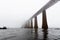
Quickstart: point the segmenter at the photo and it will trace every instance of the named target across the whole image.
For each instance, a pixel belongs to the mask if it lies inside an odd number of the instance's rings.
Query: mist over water
[[[20,28],[24,23],[26,21],[40,9],[50,0],[28,0],[30,1],[26,0],[8,0],[10,1],[6,0],[0,0],[0,27],[7,26],[5,27],[12,28]],[[59,19],[60,15],[60,10],[59,12],[60,6],[60,2],[57,3],[53,6],[49,8],[46,10],[47,16],[47,20],[49,28],[57,28],[55,27],[59,28],[60,26],[60,17]],[[40,29],[42,25],[42,14],[41,14],[39,15],[38,16],[38,25]]]

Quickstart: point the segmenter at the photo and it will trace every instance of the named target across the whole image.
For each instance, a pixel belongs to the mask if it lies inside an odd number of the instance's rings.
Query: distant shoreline
[[[0,28],[1,29],[7,29],[7,27],[2,27],[4,28]]]

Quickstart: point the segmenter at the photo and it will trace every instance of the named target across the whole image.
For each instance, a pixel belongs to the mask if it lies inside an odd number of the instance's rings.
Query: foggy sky
[[[2,27],[3,26],[7,26],[9,28],[17,28],[21,27],[22,24],[27,20],[35,13],[43,6],[50,0],[0,0],[0,26]],[[59,19],[60,15],[59,8],[60,10],[59,6],[60,8],[60,3],[59,2],[57,3],[53,6],[46,10],[47,12],[47,16],[48,26],[51,27],[59,27],[60,25],[59,26],[60,22],[60,17]],[[40,14],[39,16],[38,14],[38,19],[39,27],[43,26],[42,25],[42,14]]]

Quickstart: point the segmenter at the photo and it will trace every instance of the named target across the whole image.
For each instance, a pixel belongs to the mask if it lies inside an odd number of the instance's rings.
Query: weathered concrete
[[[31,28],[33,28],[33,20],[31,20]]]
[[[47,20],[46,15],[46,11],[45,9],[42,13],[42,28],[44,29],[48,29]]]
[[[38,28],[37,17],[36,15],[34,22],[34,28]]]
[[[31,28],[31,25],[29,20],[28,22],[27,25],[28,23],[28,28]]]

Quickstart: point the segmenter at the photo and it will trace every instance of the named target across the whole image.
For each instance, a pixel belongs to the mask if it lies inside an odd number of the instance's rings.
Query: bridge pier
[[[28,28],[32,27],[31,26],[30,21],[28,21]]]
[[[33,20],[29,21],[25,24],[25,28],[33,28],[33,21],[31,21]]]
[[[33,28],[33,20],[31,18],[31,28]]]
[[[46,10],[43,10],[42,15],[42,29],[48,29],[47,21],[46,14]]]
[[[35,17],[34,24],[34,28],[38,28],[37,17],[36,15]]]
[[[28,26],[26,22],[24,29],[25,28],[29,27]]]

